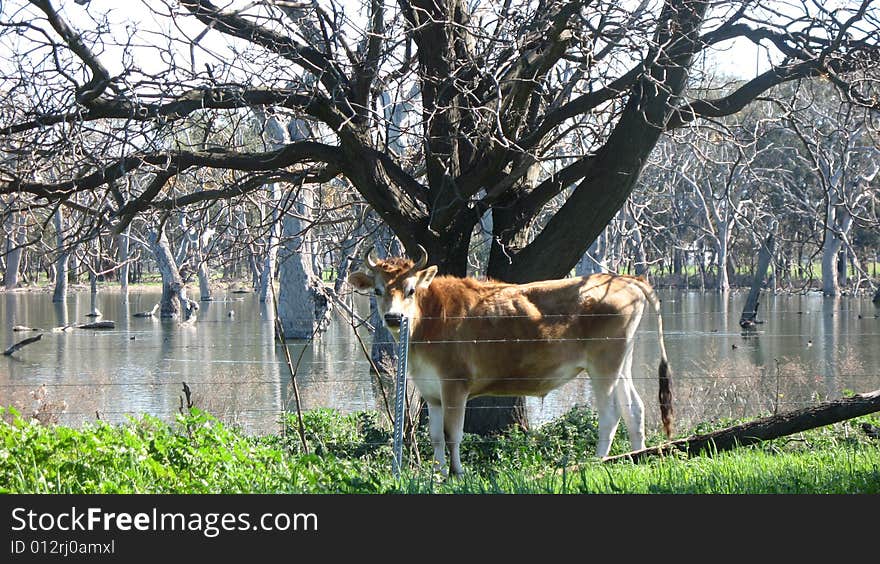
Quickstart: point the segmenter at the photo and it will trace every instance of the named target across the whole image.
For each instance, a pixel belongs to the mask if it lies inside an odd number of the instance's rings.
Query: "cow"
[[[581,277],[516,284],[440,275],[437,266],[427,266],[427,252],[419,245],[420,256],[416,262],[402,256],[378,260],[372,247],[365,253],[362,267],[349,275],[348,282],[359,292],[373,291],[385,326],[397,340],[403,316],[408,318],[410,330],[409,376],[426,402],[435,469],[447,475],[445,451],[448,447],[452,475],[463,474],[460,452],[467,400],[480,396],[543,396],[584,372],[589,374],[598,421],[597,458],[607,457],[622,413],[633,451],[645,448],[644,405],[634,386],[631,371],[635,334],[647,304],[656,312],[659,341],[659,400],[663,427],[668,438],[672,435],[671,376],[664,342],[659,298],[647,281],[640,277],[602,273]]]

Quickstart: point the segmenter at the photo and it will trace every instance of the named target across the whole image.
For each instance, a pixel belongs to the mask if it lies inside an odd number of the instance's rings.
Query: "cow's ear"
[[[363,291],[372,289],[375,285],[373,277],[361,271],[355,271],[348,276],[348,281],[356,290]]]
[[[427,268],[418,272],[418,280],[417,285],[422,288],[426,288],[430,285],[437,273],[438,267],[435,265]]]

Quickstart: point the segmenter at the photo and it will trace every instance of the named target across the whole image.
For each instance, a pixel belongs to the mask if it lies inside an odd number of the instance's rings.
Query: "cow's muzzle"
[[[384,315],[384,319],[386,324],[389,328],[399,328],[401,324],[403,316],[401,314],[393,313],[388,313]]]

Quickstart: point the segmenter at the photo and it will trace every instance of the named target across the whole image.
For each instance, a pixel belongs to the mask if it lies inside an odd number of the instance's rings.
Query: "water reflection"
[[[281,347],[275,343],[271,306],[260,302],[255,295],[228,294],[213,302],[203,302],[195,326],[182,327],[172,320],[133,317],[134,312],[149,311],[159,298],[159,291],[131,292],[126,301],[118,291],[99,292],[97,305],[106,320],[116,320],[116,329],[102,331],[77,329],[45,333],[42,341],[0,360],[0,405],[14,405],[28,415],[38,404],[30,393],[45,384],[47,402],[66,402],[66,411],[58,416],[60,422],[75,425],[101,418],[115,423],[145,413],[170,420],[181,406],[183,381],[190,385],[196,405],[253,433],[277,432],[280,412],[294,409],[289,369]],[[666,343],[673,370],[674,401],[680,428],[711,419],[749,417],[799,408],[840,395],[845,390],[863,392],[880,388],[880,320],[869,298],[824,298],[820,296],[764,296],[759,317],[764,323],[747,333],[737,325],[746,293],[662,292]],[[288,343],[303,408],[331,407],[346,412],[361,410],[386,411],[386,401],[348,321],[337,313],[327,332],[310,344],[302,341]],[[0,302],[0,344],[5,348],[28,335],[11,330],[16,324],[48,329],[89,322],[89,292],[71,293],[66,302],[53,304],[47,292],[8,292]],[[634,379],[647,408],[647,426],[658,429],[656,317],[647,315],[638,338],[633,365]],[[578,404],[589,404],[589,382],[583,376],[542,398],[529,398],[526,403],[534,424],[546,422]],[[358,296],[353,303],[363,316],[369,315],[369,300]]]

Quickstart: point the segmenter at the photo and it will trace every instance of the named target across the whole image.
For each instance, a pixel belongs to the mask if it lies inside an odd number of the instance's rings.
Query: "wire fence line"
[[[557,313],[553,314],[541,313],[537,315],[524,314],[520,315],[514,314],[447,316],[432,316],[420,315],[418,320],[458,320],[463,319],[476,321],[494,319],[529,319],[597,317],[606,318],[621,316],[630,316],[630,313],[586,313],[572,312],[570,313]],[[652,310],[644,310],[641,317],[708,317],[717,316],[735,317],[740,315],[734,312],[721,310],[684,312],[664,311],[659,313]],[[781,315],[823,315],[828,312],[821,310],[775,310],[767,312],[775,317]],[[867,309],[857,308],[853,309],[836,309],[833,313],[840,315],[854,313],[862,316],[862,319],[880,318],[880,314],[872,312],[866,314]]]
[[[62,414],[67,415],[87,416],[94,417],[97,411],[98,415],[129,415],[133,416],[148,415],[152,416],[163,415],[176,415],[180,413],[179,408],[170,409],[152,410],[148,413],[142,413],[131,410],[108,410],[104,409],[82,410],[65,410]],[[293,412],[284,409],[264,407],[235,407],[234,413],[272,413],[277,414],[282,417]],[[795,408],[805,407],[814,405],[818,402],[803,400],[788,400],[782,399],[773,403],[779,407],[788,406]],[[472,411],[493,410],[499,408],[495,406],[477,406],[469,405],[465,408]],[[583,402],[572,405],[572,407],[587,407],[587,403]]]
[[[113,387],[179,387],[182,382],[175,380],[165,382],[123,381],[112,382],[108,381],[75,383],[58,382],[22,383],[0,383],[0,388],[32,388],[41,385],[51,388],[90,388]],[[206,386],[227,385],[234,386],[257,385],[285,385],[290,383],[290,379],[256,380],[208,380],[194,381],[187,378],[186,383],[191,386]],[[300,381],[305,384],[363,383],[365,378],[346,378],[318,379],[311,378]],[[713,375],[686,375],[673,374],[672,378],[685,381],[710,380],[715,380],[720,377]],[[849,379],[880,380],[880,374],[875,372],[869,373],[854,373],[848,372],[844,375]],[[723,376],[724,380],[752,380],[754,376],[742,375]],[[633,380],[655,381],[657,376],[633,376]],[[590,380],[589,374],[574,376],[566,381]],[[464,378],[453,378],[439,377],[431,381],[464,381]],[[515,378],[519,380],[545,380],[545,376]],[[797,378],[791,375],[779,375],[780,378]],[[416,377],[408,376],[409,380],[418,381]],[[822,376],[821,371],[816,371],[816,376]]]
[[[557,337],[535,338],[497,338],[475,339],[433,339],[429,340],[415,339],[410,341],[411,345],[482,344],[507,344],[603,341],[628,340],[624,337]],[[674,330],[663,332],[664,341],[691,340],[696,338],[741,337],[747,340],[759,337],[763,339],[804,339],[808,341],[819,337],[812,333],[771,333],[756,331],[698,331]],[[352,346],[352,341],[331,341],[302,342],[288,340],[285,344],[289,347],[313,347],[317,344],[322,347],[341,346]],[[157,346],[152,348],[163,351],[223,349],[223,345],[188,345]],[[643,342],[652,342],[659,339],[659,331],[639,330],[636,340]],[[880,337],[880,332],[835,332],[833,337]],[[275,361],[254,360],[244,361],[233,359],[218,359],[213,362],[248,363],[259,364],[263,363],[270,364]],[[118,347],[97,347],[89,349],[95,352],[116,351]],[[164,358],[160,360],[184,362],[200,362],[196,359],[182,359]],[[375,344],[396,345],[394,341],[381,341]],[[109,331],[100,332],[108,336],[113,334]]]
[[[823,341],[831,336],[821,334],[676,330],[664,333],[667,341],[702,339],[729,345],[732,337],[742,337],[739,351],[727,352],[726,360],[748,362],[751,370],[745,373],[715,365],[708,371],[700,363],[711,363],[711,359],[703,358],[678,362],[672,357],[673,385],[678,382],[685,391],[684,396],[674,392],[675,409],[681,415],[692,411],[698,418],[700,395],[715,403],[727,404],[731,412],[742,413],[744,403],[751,401],[755,415],[768,410],[789,410],[815,405],[821,397],[833,394],[826,380],[846,380],[848,388],[861,381],[868,387],[880,387],[880,370],[841,368],[828,363],[826,367],[795,358],[803,366],[791,371],[780,370],[779,362],[787,362],[787,358],[769,359],[763,364],[756,364],[749,354],[749,343],[781,339],[817,340],[817,348],[831,344]],[[29,378],[31,382],[0,381],[0,391],[25,390],[42,386],[63,396],[65,390],[99,391],[104,388],[115,390],[146,388],[157,390],[157,396],[177,400],[182,379],[193,389],[197,407],[208,408],[216,417],[237,422],[251,417],[270,418],[278,426],[290,410],[281,397],[271,406],[248,405],[246,399],[224,404],[224,398],[206,397],[224,388],[271,386],[277,390],[290,385],[290,378],[188,378],[187,371],[173,371],[164,366],[159,375],[168,381],[151,381],[140,379],[103,380],[86,382],[54,381],[60,375],[40,375]],[[297,379],[301,386],[368,384],[381,387],[383,393],[392,396],[390,377],[384,383],[375,379],[372,361],[362,358],[349,358],[336,361],[306,360],[302,362]],[[104,410],[102,402],[93,409],[84,410],[74,403],[71,409],[54,407],[63,417],[100,419],[148,415],[165,418],[177,415],[180,409],[153,406],[143,410],[113,408],[111,398],[109,408]],[[220,359],[176,358],[158,358],[157,363],[174,364],[178,363],[225,366],[235,365],[284,369],[285,363],[282,359]],[[609,340],[585,337],[554,339],[515,339],[415,341],[411,345],[422,346],[461,344],[494,344],[527,345],[533,343]],[[224,347],[206,344],[170,346],[152,341],[132,341],[132,346],[160,353],[209,350]],[[650,386],[656,383],[655,366],[643,371],[644,363],[633,369],[633,379]],[[318,341],[309,342],[286,342],[287,347],[328,347],[332,344],[355,348],[354,341]],[[360,372],[362,376],[342,375],[315,377],[315,373],[339,367]],[[364,410],[372,409],[381,412],[381,399],[375,390],[371,401],[362,397]],[[872,338],[880,333],[870,331],[834,333],[834,338],[847,337]],[[635,339],[645,345],[657,339],[657,331],[640,330]],[[509,408],[496,406],[467,405],[468,412]],[[277,351],[280,343],[268,341],[259,343]],[[581,373],[570,381],[589,381],[588,373]],[[115,350],[119,347],[90,347],[89,351]],[[391,446],[390,436],[388,441],[371,443],[375,446]],[[307,401],[303,407],[310,409],[323,406]],[[116,331],[104,331],[102,335],[127,334]],[[791,386],[798,387],[798,394],[792,393]],[[541,375],[526,379],[542,380]],[[407,412],[415,408],[410,401]],[[646,408],[651,399],[645,398]]]

